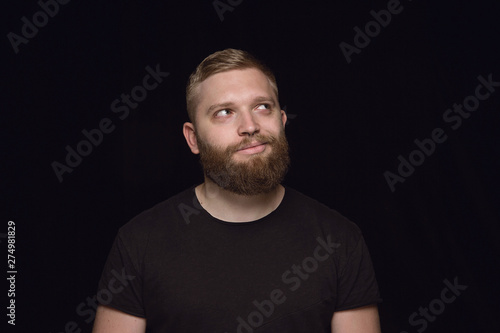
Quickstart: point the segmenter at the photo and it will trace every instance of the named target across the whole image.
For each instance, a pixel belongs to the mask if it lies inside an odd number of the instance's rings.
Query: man
[[[110,291],[98,308],[93,333],[112,332],[145,332],[146,328],[154,332],[238,332],[291,332],[380,333],[377,306],[380,298],[369,254],[359,229],[338,213],[292,189],[280,185],[289,165],[288,146],[284,131],[287,116],[278,104],[278,91],[274,74],[248,53],[239,50],[227,49],[214,53],[205,59],[191,76],[187,88],[187,107],[190,121],[183,125],[183,134],[193,154],[199,154],[205,177],[204,182],[181,193],[140,214],[119,230],[101,278],[99,288]]]

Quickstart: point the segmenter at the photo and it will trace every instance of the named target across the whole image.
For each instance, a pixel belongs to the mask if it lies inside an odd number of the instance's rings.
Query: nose
[[[259,132],[260,131],[260,127],[257,121],[256,120],[255,116],[251,111],[249,112],[242,112],[241,114],[239,126],[238,131],[239,135],[253,135]]]

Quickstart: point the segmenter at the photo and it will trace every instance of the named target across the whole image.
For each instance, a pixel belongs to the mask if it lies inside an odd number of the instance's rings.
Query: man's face
[[[282,181],[289,163],[288,146],[284,131],[286,115],[279,107],[277,99],[270,83],[265,75],[259,70],[253,69],[233,70],[213,75],[198,85],[198,103],[196,113],[196,147],[191,147],[194,152],[198,151],[205,175],[222,188],[238,194],[251,195],[266,193],[274,189]]]

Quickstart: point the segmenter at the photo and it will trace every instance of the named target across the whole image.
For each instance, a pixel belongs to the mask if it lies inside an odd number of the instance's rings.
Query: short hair
[[[278,99],[278,90],[275,77],[271,70],[263,63],[246,51],[229,48],[214,53],[205,58],[197,67],[195,71],[190,76],[186,88],[186,103],[189,120],[194,124],[195,121],[196,109],[198,102],[196,90],[199,84],[211,76],[215,74],[236,69],[241,69],[254,68],[260,70],[267,77],[276,96]]]

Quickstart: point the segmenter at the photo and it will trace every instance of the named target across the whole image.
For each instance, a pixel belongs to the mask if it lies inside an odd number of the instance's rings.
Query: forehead
[[[232,102],[236,104],[262,95],[272,97],[274,100],[276,97],[269,80],[263,72],[254,68],[248,68],[246,69],[237,69],[215,74],[211,76],[199,84],[197,91],[198,99],[198,103],[197,112],[208,109],[212,104],[221,103]]]

